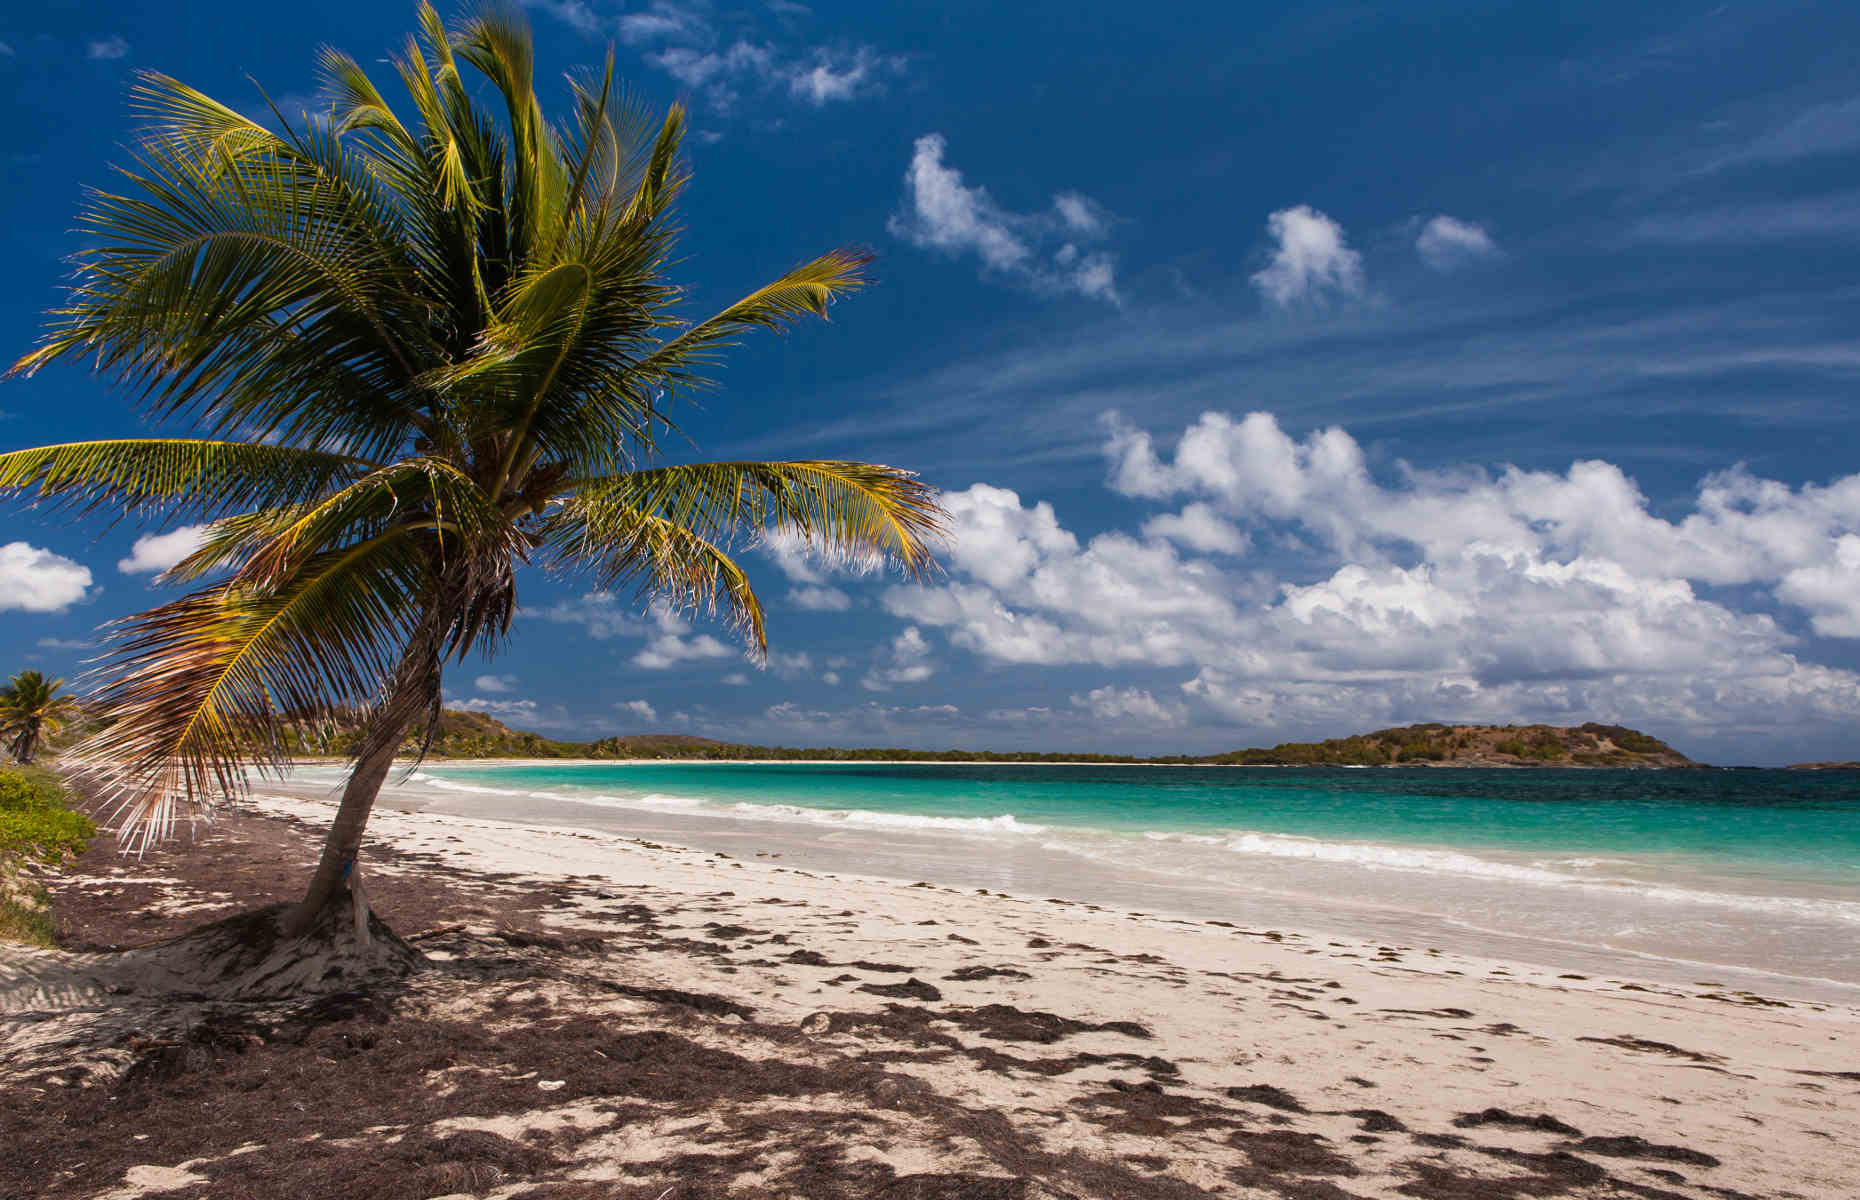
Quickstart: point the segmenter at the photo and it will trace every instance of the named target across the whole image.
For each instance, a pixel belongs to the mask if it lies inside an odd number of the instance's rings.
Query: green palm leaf
[[[328,488],[367,470],[373,464],[347,455],[262,444],[174,439],[124,439],[62,444],[0,454],[0,493],[21,496],[43,503],[74,506],[86,512],[103,506],[133,512],[158,510],[173,516],[214,516],[236,508],[291,505],[322,495]]]

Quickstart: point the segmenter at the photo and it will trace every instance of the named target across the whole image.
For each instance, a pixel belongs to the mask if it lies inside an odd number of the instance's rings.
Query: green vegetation
[[[0,454],[0,490],[46,505],[210,524],[203,545],[164,576],[197,589],[121,624],[95,701],[104,726],[83,751],[126,795],[125,826],[145,842],[169,833],[182,810],[241,787],[245,760],[275,758],[286,742],[285,714],[371,713],[322,856],[290,927],[303,930],[352,867],[375,796],[407,734],[437,703],[447,662],[500,647],[517,609],[517,572],[530,563],[725,619],[759,656],[767,650],[764,609],[733,551],[772,532],[792,536],[831,556],[876,557],[923,576],[942,514],[934,490],[899,468],[847,461],[668,463],[659,450],[676,402],[702,387],[723,350],[757,329],[783,329],[865,285],[866,253],[842,248],[800,265],[700,322],[682,316],[676,203],[686,184],[683,107],[655,117],[606,71],[573,77],[563,120],[551,123],[535,90],[535,47],[519,8],[495,4],[449,27],[425,4],[395,70],[409,94],[398,113],[357,60],[331,49],[319,55],[323,120],[271,128],[172,78],[145,72],[131,94],[145,131],[115,190],[90,193],[73,285],[41,345],[13,368],[28,373],[60,359],[87,360],[141,398],[148,417],[178,421],[191,436],[73,443]]]
[[[1315,743],[1283,743],[1269,749],[1250,749],[1215,755],[1140,756],[1066,752],[1008,752],[895,748],[786,747],[745,744],[681,734],[613,736],[585,742],[556,740],[509,728],[485,713],[446,709],[425,753],[437,758],[532,758],[823,761],[1068,762],[1108,764],[1315,766],[1484,765],[1687,766],[1691,761],[1658,740],[1624,727],[1592,724],[1579,727],[1414,725]],[[351,718],[300,726],[286,738],[292,753],[309,756],[350,757],[363,740],[363,728]],[[410,730],[401,753],[417,754],[426,740],[423,724]]]
[[[28,669],[16,674],[6,686],[0,688],[0,737],[17,763],[29,764],[46,741],[55,736],[77,712],[73,697],[59,693],[65,682],[61,679],[47,680],[38,670]]]
[[[1577,765],[1619,767],[1692,765],[1686,757],[1654,737],[1621,726],[1590,723],[1578,727],[1449,725],[1428,723],[1313,743],[1287,743],[1268,749],[1250,749],[1216,757],[1213,761],[1262,765],[1394,765],[1406,763],[1457,763],[1463,765],[1510,765],[1572,763]]]
[[[30,768],[0,769],[0,940],[22,941],[43,946],[53,945],[49,905],[43,889],[30,877],[29,865],[56,865],[82,852],[97,829],[91,819],[68,808],[66,791],[52,773]]]

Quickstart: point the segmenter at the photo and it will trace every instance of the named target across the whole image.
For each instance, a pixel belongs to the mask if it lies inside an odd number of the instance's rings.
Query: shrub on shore
[[[97,830],[92,820],[68,807],[68,794],[55,775],[48,771],[31,769],[0,769],[0,939],[51,947],[53,941],[49,902],[31,869],[36,865],[55,866],[82,852]]]

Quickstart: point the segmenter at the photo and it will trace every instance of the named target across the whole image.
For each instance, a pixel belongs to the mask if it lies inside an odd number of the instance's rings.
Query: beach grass
[[[34,867],[56,866],[81,853],[98,830],[90,818],[70,808],[70,795],[55,773],[37,767],[0,768],[0,939],[49,947],[55,944],[48,896],[34,876]]]

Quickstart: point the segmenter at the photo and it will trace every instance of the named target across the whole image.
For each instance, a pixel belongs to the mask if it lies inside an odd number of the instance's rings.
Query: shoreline
[[[1798,765],[1779,767],[1758,767],[1696,763],[1686,765],[1604,766],[1570,763],[1461,762],[1416,762],[1372,764],[1324,764],[1191,762],[982,759],[731,759],[694,757],[612,758],[429,757],[418,760],[396,759],[396,769],[408,764],[420,769],[429,766],[496,767],[701,765],[806,766],[957,766],[1210,768],[1256,770],[1448,770],[1664,772],[1792,770],[1805,769],[1844,770],[1842,765],[1809,768]],[[347,757],[295,757],[285,761],[291,766],[340,766],[349,764]]]
[[[1189,919],[1265,920],[1286,928],[1389,939],[1682,987],[1703,979],[1724,979],[1740,990],[1834,1003],[1860,1001],[1860,976],[1839,948],[1852,942],[1857,906],[1830,885],[1752,884],[1733,874],[1677,874],[1661,864],[1561,868],[1544,850],[1237,831],[1210,838],[1193,830],[1072,824],[1025,810],[981,807],[981,816],[932,816],[913,811],[863,811],[854,795],[824,803],[780,795],[707,795],[701,771],[681,785],[662,778],[647,786],[667,794],[634,795],[614,779],[577,789],[570,782],[431,778],[391,782],[380,803],[510,822],[641,836],[746,858],[767,853],[808,869],[1056,896],[1114,907],[1173,912]],[[259,788],[324,800],[334,794],[328,780],[298,780]]]

